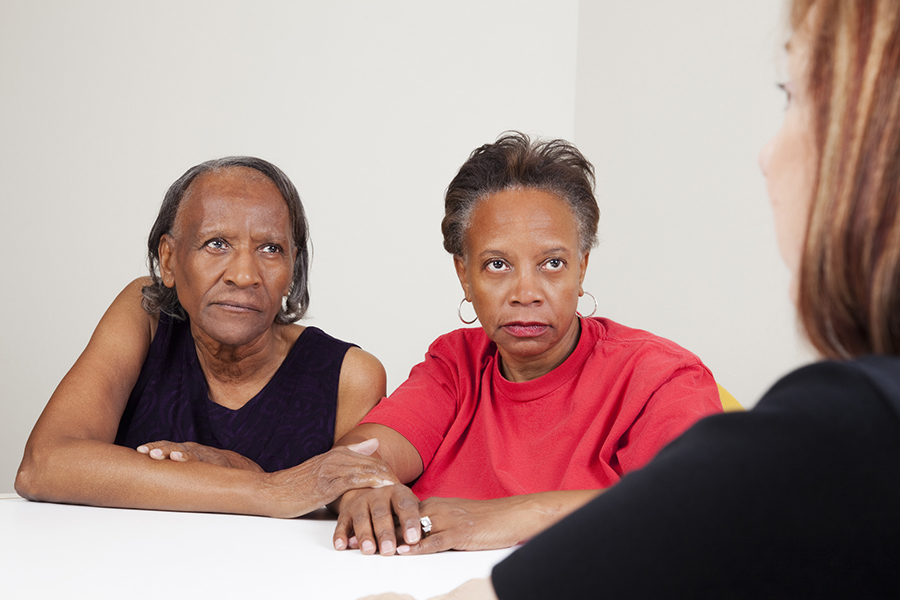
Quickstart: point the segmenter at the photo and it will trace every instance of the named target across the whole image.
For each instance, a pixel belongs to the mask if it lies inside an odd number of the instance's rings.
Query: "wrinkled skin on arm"
[[[114,445],[117,429],[129,395],[147,355],[158,319],[141,309],[141,288],[150,281],[145,277],[129,284],[106,311],[87,347],[52,396],[28,440],[15,485],[19,495],[34,500],[135,508],[215,512],[295,517],[319,508],[352,489],[387,485],[398,481],[385,461],[373,455],[378,441],[353,448],[338,448],[295,467],[274,473],[264,473],[251,461],[235,453],[193,444],[148,440],[146,453]],[[348,429],[347,423],[361,417],[384,394],[384,370],[372,356],[353,348],[345,357],[339,388],[337,428]]]
[[[555,491],[487,500],[474,500],[454,498],[430,498],[421,502],[405,484],[375,489],[358,489],[346,493],[333,507],[339,514],[333,538],[334,547],[338,550],[359,548],[363,554],[425,554],[448,550],[479,550],[507,548],[527,540],[582,506],[602,492],[595,490]],[[399,433],[383,425],[363,424],[338,441],[338,445],[376,436],[380,442],[378,453],[394,471],[398,480],[405,483],[411,482],[422,473],[422,462],[414,446]],[[432,520],[432,530],[426,538],[422,536],[420,519],[426,515]]]

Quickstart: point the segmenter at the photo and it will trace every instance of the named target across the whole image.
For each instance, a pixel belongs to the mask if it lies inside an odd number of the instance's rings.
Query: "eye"
[[[205,247],[209,248],[213,250],[223,250],[227,248],[227,243],[223,240],[219,238],[214,239],[210,240],[205,243]]]
[[[486,262],[485,268],[488,272],[493,273],[498,273],[510,270],[510,268],[506,261],[499,259],[494,259]]]
[[[542,269],[546,271],[561,271],[566,265],[565,261],[559,258],[550,258],[544,262],[541,266]]]
[[[281,246],[277,244],[266,244],[261,247],[261,251],[265,253],[275,254],[284,252]]]
[[[786,98],[786,108],[790,106],[792,99],[792,87],[790,83],[781,83],[777,84],[778,88],[785,94]]]

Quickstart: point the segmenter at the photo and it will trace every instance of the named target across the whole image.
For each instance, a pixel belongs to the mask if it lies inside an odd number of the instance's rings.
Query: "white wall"
[[[164,0],[155,2],[0,0],[0,364],[0,492],[10,490],[27,435],[55,386],[80,353],[106,307],[127,282],[145,273],[146,238],[165,190],[187,168],[206,159],[231,154],[256,154],[281,166],[295,182],[307,209],[315,251],[311,281],[312,303],[308,322],[371,351],[386,364],[391,389],[400,383],[434,337],[457,326],[456,305],[462,295],[449,258],[441,247],[442,192],[470,151],[511,127],[555,137],[573,137],[577,27],[577,1],[474,0],[433,3],[391,0],[322,2],[283,0],[244,2]]]
[[[308,210],[315,250],[309,323],[361,345],[385,362],[391,389],[399,384],[435,336],[459,325],[454,312],[461,295],[438,229],[444,188],[470,151],[508,128],[574,140],[598,167],[602,242],[592,257],[587,286],[600,300],[602,314],[663,334],[696,351],[740,400],[749,405],[775,376],[803,358],[794,341],[784,270],[775,254],[770,218],[754,154],[780,120],[781,101],[774,91],[778,1],[567,0],[371,1],[103,1],[0,0],[0,331],[0,492],[9,491],[27,434],[54,387],[77,357],[109,302],[128,281],[145,273],[145,240],[166,187],[191,165],[216,156],[254,154],[279,164],[295,182]]]
[[[786,40],[782,0],[630,0],[626,2],[581,0],[579,18],[578,79],[575,143],[596,164],[601,215],[599,247],[593,252],[586,288],[598,297],[602,312],[613,319],[663,335],[694,351],[707,363],[718,380],[746,406],[752,406],[779,376],[811,357],[804,341],[800,343],[788,294],[788,273],[777,252],[771,214],[756,154],[780,126],[785,99],[775,85],[784,70],[782,46]]]

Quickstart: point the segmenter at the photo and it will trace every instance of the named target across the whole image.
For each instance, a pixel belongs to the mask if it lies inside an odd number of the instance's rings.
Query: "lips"
[[[255,303],[251,303],[234,300],[221,300],[210,303],[224,310],[231,312],[260,312],[260,308]]]
[[[515,337],[524,338],[536,337],[541,335],[550,327],[547,325],[542,323],[526,322],[513,322],[503,325],[503,328],[506,332]]]

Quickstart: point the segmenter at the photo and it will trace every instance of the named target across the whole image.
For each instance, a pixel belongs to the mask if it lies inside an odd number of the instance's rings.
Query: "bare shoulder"
[[[150,285],[153,281],[148,277],[140,277],[130,282],[115,298],[98,325],[95,335],[109,329],[109,333],[116,334],[126,333],[121,329],[127,329],[131,333],[137,333],[141,339],[146,334],[147,344],[155,334],[159,319],[159,314],[148,314],[143,307],[143,288]]]
[[[386,377],[385,370],[380,360],[370,353],[357,347],[351,347],[345,355],[341,371],[341,381],[343,382],[345,376],[353,378],[362,378],[369,386],[380,381],[386,383]]]
[[[374,355],[354,346],[348,350],[343,361],[340,374],[337,413],[334,439],[337,440],[356,425],[386,394],[386,374],[383,365]]]

